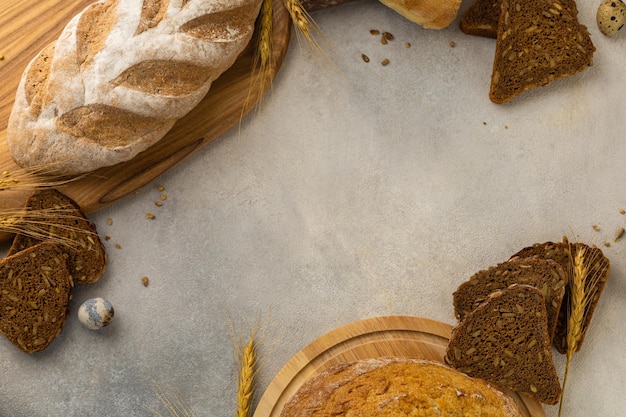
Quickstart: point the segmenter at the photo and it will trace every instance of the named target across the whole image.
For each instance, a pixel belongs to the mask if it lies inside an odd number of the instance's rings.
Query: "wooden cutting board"
[[[364,359],[388,356],[398,356],[433,360],[443,362],[452,326],[428,319],[409,316],[388,316],[361,320],[338,328],[318,338],[292,357],[279,372],[271,382],[260,400],[253,417],[278,417],[284,405],[305,381],[332,365]],[[540,402],[512,393],[525,417],[545,417],[545,413]]]
[[[258,81],[259,71],[254,67],[255,53],[253,47],[248,47],[231,68],[214,82],[208,94],[196,109],[178,122],[164,139],[131,161],[112,167],[102,169],[62,187],[62,191],[74,199],[87,214],[109,205],[138,189],[165,171],[194,153],[235,125],[261,100],[265,90]],[[0,143],[0,172],[18,169],[11,158],[6,143],[6,129],[16,90],[24,69],[33,57],[46,45],[56,39],[69,20],[94,0],[20,0],[16,1],[5,1],[0,9],[0,54],[3,58],[0,62]],[[282,64],[289,42],[290,32],[290,19],[281,0],[274,0],[274,7],[272,43],[272,64],[265,72],[271,81]],[[27,191],[0,193],[0,209],[21,209],[26,199]],[[6,235],[0,237],[0,241],[8,239]]]

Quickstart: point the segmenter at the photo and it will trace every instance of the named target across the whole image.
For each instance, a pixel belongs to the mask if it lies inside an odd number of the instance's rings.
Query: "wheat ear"
[[[256,345],[253,334],[251,335],[248,342],[244,347],[240,355],[240,364],[237,388],[237,404],[236,417],[248,417],[250,413],[253,395],[257,361],[256,356]]]
[[[301,0],[283,0],[285,8],[289,14],[294,27],[296,30],[296,35],[300,45],[303,41],[316,58],[334,67],[326,51],[331,49],[328,42],[325,41],[321,33],[320,29],[310,15],[302,5]],[[324,49],[319,43],[324,41]]]
[[[566,362],[563,383],[563,388],[560,400],[558,416],[561,416],[566,384],[568,380],[571,362],[574,354],[577,350],[582,339],[585,316],[585,312],[589,303],[592,299],[597,278],[596,274],[589,270],[587,266],[591,263],[586,258],[586,249],[583,247],[576,248],[573,244],[570,249],[575,252],[573,263],[573,272],[570,283],[570,304],[568,307],[568,314],[566,334]]]

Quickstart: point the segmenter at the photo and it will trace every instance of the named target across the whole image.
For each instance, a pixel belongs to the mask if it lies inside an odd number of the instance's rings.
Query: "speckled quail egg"
[[[599,5],[596,16],[598,28],[604,35],[612,37],[617,34],[626,22],[626,5],[620,0],[605,0]]]
[[[114,316],[114,310],[112,304],[104,298],[99,297],[86,300],[80,307],[78,311],[78,317],[80,322],[86,327],[92,330],[97,330],[110,324]]]

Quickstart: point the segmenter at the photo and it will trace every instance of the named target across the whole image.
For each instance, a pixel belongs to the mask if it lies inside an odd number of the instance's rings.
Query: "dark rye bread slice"
[[[19,349],[27,353],[32,353],[44,350],[60,333],[66,318],[73,284],[64,252],[58,245],[46,242],[36,245],[0,260],[0,331]]]
[[[489,97],[493,103],[504,103],[528,90],[549,84],[556,80],[570,76],[582,71],[592,65],[592,59],[595,49],[586,26],[579,24],[575,2],[571,0],[501,0],[501,7]]]
[[[561,394],[560,382],[553,362],[550,338],[548,332],[546,311],[544,297],[538,289],[528,285],[514,284],[507,288],[492,293],[486,301],[469,314],[453,329],[445,357],[446,363],[470,376],[483,379],[499,386],[530,397],[547,404],[557,404]]]
[[[77,203],[56,189],[52,188],[34,191],[27,201],[26,206],[28,221],[36,221],[41,223],[41,236],[33,237],[32,235],[20,234],[16,235],[8,252],[11,255],[44,241],[50,241],[60,244],[67,255],[69,268],[76,284],[87,284],[96,282],[104,272],[106,265],[106,255],[104,247],[98,235],[95,225],[89,221]]]
[[[460,22],[460,29],[465,33],[471,35],[497,39],[497,33],[498,23],[501,7],[500,0],[476,0],[465,12],[461,17]]]
[[[456,317],[460,321],[487,298],[492,292],[506,288],[514,283],[531,285],[539,289],[544,296],[548,316],[548,333],[553,337],[564,294],[567,280],[564,268],[556,261],[538,258],[515,258],[507,261],[478,272],[467,281],[461,284],[453,295],[453,303]]]
[[[476,0],[466,11],[461,18],[460,23],[460,27],[463,32],[470,35],[485,37],[496,39],[497,37],[498,23],[501,10],[501,0]],[[570,1],[570,10],[577,14],[576,4]]]
[[[559,314],[553,340],[556,349],[564,355],[567,351],[567,329],[568,311],[571,301],[571,289],[570,284],[573,274],[574,257],[579,250],[585,250],[585,255],[583,263],[588,271],[595,277],[587,281],[589,285],[585,288],[586,294],[593,294],[591,301],[586,305],[581,335],[576,351],[580,350],[593,315],[610,273],[610,262],[599,248],[589,246],[583,243],[570,243],[565,237],[562,242],[547,242],[534,244],[519,251],[512,257],[534,257],[553,260],[557,262],[564,268],[568,280],[562,305]]]

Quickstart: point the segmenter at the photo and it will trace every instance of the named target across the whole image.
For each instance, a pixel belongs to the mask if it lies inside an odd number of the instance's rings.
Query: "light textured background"
[[[320,335],[355,320],[382,315],[408,314],[454,324],[451,294],[470,274],[504,260],[521,247],[566,236],[601,247],[626,220],[618,211],[626,206],[624,87],[626,32],[614,40],[602,36],[595,26],[595,2],[579,2],[580,20],[589,26],[597,50],[594,67],[584,73],[530,93],[507,105],[490,104],[487,94],[495,41],[462,35],[456,23],[441,31],[425,31],[374,1],[365,0],[314,14],[324,36],[327,54],[334,50],[333,66],[293,38],[284,65],[261,106],[221,138],[134,195],[90,217],[108,240],[109,269],[96,285],[76,289],[70,317],[60,337],[44,353],[28,357],[0,338],[0,417],[73,416],[150,416],[150,406],[163,411],[151,387],[152,379],[169,391],[175,391],[202,417],[234,416],[236,367],[232,329],[242,332],[260,317],[264,359],[258,388],[261,393],[290,356]],[[612,274],[581,353],[575,355],[564,415],[618,417],[626,410],[626,332],[625,241],[603,249],[612,262]],[[99,295],[108,298],[117,310],[113,325],[99,332],[88,331],[79,324],[75,314],[82,300]],[[391,32],[397,38],[386,46],[368,32],[372,29]],[[160,199],[159,184],[168,196],[161,208],[153,204]],[[564,358],[556,356],[559,375],[563,372]],[[548,417],[556,417],[556,407],[545,407]],[[149,288],[142,287],[141,276],[150,277]],[[368,65],[361,60],[362,52],[372,59]],[[151,221],[144,217],[149,211],[157,216]],[[378,64],[389,57],[389,66]]]

